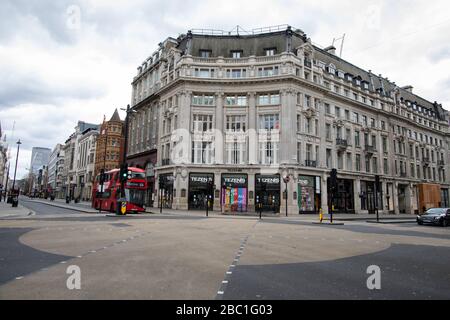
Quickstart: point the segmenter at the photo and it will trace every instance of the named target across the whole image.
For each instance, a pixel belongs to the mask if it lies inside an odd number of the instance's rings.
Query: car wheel
[[[448,221],[446,219],[442,219],[442,224],[441,222],[442,227],[447,227],[448,225]]]
[[[421,221],[417,221],[418,225],[423,225],[423,222]]]

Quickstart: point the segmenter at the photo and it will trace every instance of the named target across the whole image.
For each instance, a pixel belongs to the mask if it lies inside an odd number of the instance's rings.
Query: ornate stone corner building
[[[133,79],[132,108],[138,112],[131,115],[127,153],[128,162],[145,168],[153,182],[150,194],[153,206],[158,206],[161,197],[163,206],[175,209],[204,209],[209,198],[211,208],[225,212],[255,211],[255,204],[261,202],[265,211],[284,214],[287,205],[289,214],[316,213],[321,208],[327,213],[329,205],[327,182],[331,168],[338,170],[338,190],[334,204],[336,213],[372,213],[375,207],[374,176],[381,175],[382,191],[377,197],[381,212],[412,213],[435,204],[430,199],[430,191],[441,206],[448,206],[449,114],[436,102],[432,103],[412,93],[412,86],[400,87],[386,78],[361,69],[336,56],[334,46],[322,49],[312,44],[303,31],[285,25],[252,31],[248,34],[234,34],[216,31],[192,30],[176,39],[170,38],[159,44],[159,49],[138,67],[138,75]]]

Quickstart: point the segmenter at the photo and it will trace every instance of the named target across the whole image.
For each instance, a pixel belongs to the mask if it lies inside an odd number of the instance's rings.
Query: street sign
[[[121,204],[121,213],[124,214],[125,214],[127,210],[126,205],[127,207],[127,202],[125,201],[124,200]]]

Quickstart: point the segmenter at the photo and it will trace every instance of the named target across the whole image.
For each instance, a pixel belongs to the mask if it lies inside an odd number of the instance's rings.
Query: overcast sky
[[[356,65],[389,78],[399,86],[412,85],[415,93],[429,100],[441,102],[446,109],[450,109],[450,6],[448,0],[432,1],[389,0],[381,1],[324,1],[310,0],[206,1],[92,0],[1,0],[0,6],[0,122],[12,145],[20,138],[22,142],[19,161],[18,179],[25,175],[31,159],[31,147],[36,146],[53,148],[56,143],[63,143],[72,132],[78,120],[100,123],[105,115],[109,118],[116,107],[123,107],[131,101],[131,82],[138,65],[156,49],[158,43],[170,36],[175,37],[193,28],[209,28],[229,31],[238,25],[247,30],[254,28],[282,24],[289,24],[304,31],[314,43],[323,46],[330,45],[333,39],[346,34],[342,57]],[[11,131],[15,120],[14,138]],[[15,148],[11,155],[15,158]]]

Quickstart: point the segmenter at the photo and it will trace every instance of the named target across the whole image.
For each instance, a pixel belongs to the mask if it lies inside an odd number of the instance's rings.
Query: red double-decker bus
[[[121,185],[119,177],[120,171],[118,168],[105,172],[105,177],[103,187],[100,184],[100,174],[96,176],[93,190],[92,203],[93,208],[107,211],[116,212],[117,206],[117,201],[120,197],[120,189]],[[133,167],[128,167],[128,178],[125,184],[125,196],[127,200],[127,212],[141,212],[145,211],[145,198],[147,187],[147,183],[144,170]]]

